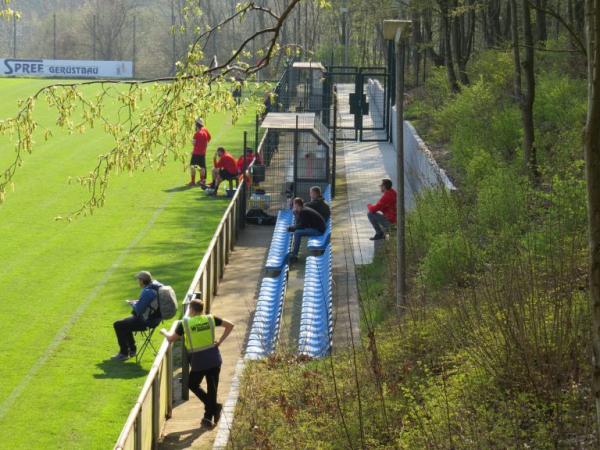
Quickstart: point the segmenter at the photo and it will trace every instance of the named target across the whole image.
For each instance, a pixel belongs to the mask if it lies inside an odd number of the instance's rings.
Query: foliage
[[[189,139],[182,130],[192,128],[195,118],[222,111],[231,111],[233,123],[248,107],[261,108],[263,88],[257,83],[250,83],[254,73],[266,66],[281,48],[277,42],[281,28],[299,0],[292,0],[278,16],[270,9],[249,3],[242,6],[234,13],[204,32],[197,30],[184,58],[176,64],[176,76],[156,80],[134,81],[99,80],[80,82],[59,82],[43,87],[27,98],[20,100],[17,114],[0,121],[0,137],[7,136],[14,144],[15,158],[0,174],[0,203],[4,201],[8,188],[12,186],[15,174],[22,165],[25,155],[35,149],[33,134],[40,127],[45,140],[52,138],[52,127],[41,125],[36,117],[36,105],[41,102],[56,111],[56,124],[70,133],[82,133],[95,126],[101,126],[112,139],[111,145],[99,156],[96,166],[86,175],[79,176],[76,180],[89,191],[89,197],[80,208],[72,212],[67,218],[90,214],[104,203],[109,180],[112,174],[125,171],[130,173],[151,168],[162,169],[170,158],[184,162],[188,153],[182,151]],[[266,15],[276,23],[261,33],[270,38],[259,61],[252,65],[246,61],[247,47],[252,39],[245,39],[222,64],[210,67],[204,61],[204,48],[207,40],[221,28],[250,12],[257,11]],[[249,95],[239,106],[232,96],[232,87],[239,83],[258,95]],[[92,97],[86,95],[85,86],[101,86],[101,92]],[[198,8],[190,3],[190,9],[184,11],[186,17],[200,15]],[[119,115],[107,114],[107,105],[116,103],[119,107]],[[247,77],[241,83],[233,75]]]
[[[149,270],[157,279],[174,286],[180,302],[229,201],[225,197],[207,198],[199,188],[184,188],[190,176],[179,164],[169,164],[160,174],[146,170],[132,178],[126,173],[113,176],[105,207],[96,211],[93,217],[83,217],[70,223],[52,221],[57,212],[67,211],[86,196],[78,186],[65,183],[70,176],[88,172],[110,140],[99,126],[83,135],[70,135],[54,125],[52,140],[39,142],[35,154],[26,157],[23,166],[16,175],[16,189],[7,199],[0,212],[1,258],[0,282],[5,287],[2,294],[2,316],[5,348],[0,353],[0,427],[3,431],[1,448],[12,449],[40,448],[87,449],[112,448],[138,395],[153,360],[151,349],[147,351],[140,365],[106,361],[119,350],[111,323],[131,313],[124,299],[137,298],[140,289],[133,275],[141,269]],[[225,113],[204,117],[213,137],[208,152],[222,144],[236,157],[241,153],[244,129],[252,136],[254,129],[254,113],[249,111],[233,127],[230,115]],[[11,80],[0,81],[0,114],[7,115],[17,99],[47,84],[44,80]],[[55,118],[52,110],[41,105],[37,110],[40,123],[51,125]],[[0,162],[5,163],[14,155],[0,152]],[[119,114],[116,105],[107,107],[107,114]],[[157,348],[163,338],[156,332],[154,344]],[[92,96],[102,91],[97,87],[87,92]],[[187,130],[187,150],[193,130]],[[30,433],[34,421],[37,432]]]

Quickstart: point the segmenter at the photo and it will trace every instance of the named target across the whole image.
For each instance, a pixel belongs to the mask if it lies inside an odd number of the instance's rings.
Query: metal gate
[[[335,125],[337,140],[385,141],[389,140],[390,120],[389,75],[384,67],[368,67],[330,66],[327,71],[325,87],[327,100],[325,104],[327,112],[324,120],[330,129]],[[337,114],[337,121],[334,121],[332,110],[333,92],[336,92],[338,101]]]

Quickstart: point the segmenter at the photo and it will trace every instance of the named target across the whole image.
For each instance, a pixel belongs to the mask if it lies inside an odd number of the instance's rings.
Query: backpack
[[[246,217],[246,222],[249,223],[261,225],[275,225],[277,218],[264,212],[262,209],[254,208],[256,209],[251,209],[247,212]]]
[[[176,295],[172,287],[164,285],[158,288],[157,292],[158,302],[158,307],[162,319],[165,320],[173,318],[176,314],[178,310]]]

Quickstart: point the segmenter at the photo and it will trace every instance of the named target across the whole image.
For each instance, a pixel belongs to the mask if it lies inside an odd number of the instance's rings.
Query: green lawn
[[[152,359],[148,352],[142,364],[106,362],[118,349],[112,326],[113,321],[127,315],[130,311],[123,299],[136,298],[139,292],[134,275],[139,269],[148,269],[158,280],[173,285],[178,295],[183,296],[226,205],[226,199],[208,199],[198,188],[182,189],[189,177],[180,163],[174,162],[160,173],[152,171],[114,177],[104,206],[89,217],[82,217],[72,222],[54,221],[54,217],[77,209],[87,193],[77,184],[67,184],[68,177],[86,174],[92,168],[98,154],[110,147],[110,139],[97,129],[82,136],[60,133],[26,157],[24,166],[15,178],[16,189],[0,208],[0,269],[2,336],[0,355],[0,449],[43,448],[104,449],[112,447],[139,392]],[[240,155],[243,127],[253,132],[254,115],[250,113],[234,127],[226,114],[206,118],[213,138],[208,150],[211,155],[218,144],[230,149],[235,156]],[[0,85],[0,119],[13,115],[17,99],[28,96],[48,80],[1,80]],[[0,141],[0,171],[4,169],[13,156],[12,148],[3,137]],[[39,108],[44,121],[50,121],[49,113]]]

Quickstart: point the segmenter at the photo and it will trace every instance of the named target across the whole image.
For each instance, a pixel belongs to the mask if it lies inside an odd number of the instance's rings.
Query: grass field
[[[113,321],[129,314],[129,308],[122,300],[137,297],[139,290],[134,275],[137,270],[148,269],[158,280],[172,285],[180,296],[184,294],[226,205],[226,199],[209,199],[197,188],[181,188],[190,179],[180,163],[173,163],[160,173],[152,171],[114,177],[104,206],[91,217],[83,217],[71,222],[52,220],[56,216],[77,209],[87,193],[77,184],[67,184],[68,177],[82,175],[91,170],[98,154],[110,147],[110,139],[97,129],[82,135],[68,135],[59,131],[49,142],[39,145],[15,178],[16,189],[0,208],[0,308],[3,340],[0,349],[0,449],[43,448],[104,449],[112,447],[143,383],[152,355],[148,352],[141,365],[106,361],[118,350],[112,326]],[[253,130],[254,115],[250,113],[234,127],[225,114],[206,118],[213,138],[208,150],[211,155],[217,145],[226,146],[236,157],[241,153],[242,129]],[[10,80],[0,81],[0,119],[14,115],[17,99],[28,96],[48,80]],[[4,169],[13,156],[13,151],[5,139],[0,141],[0,170]],[[39,107],[43,120],[51,121],[50,113]]]

